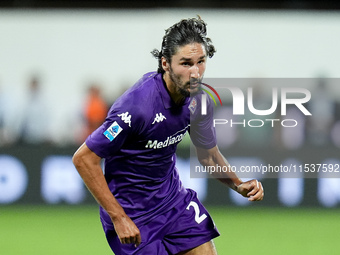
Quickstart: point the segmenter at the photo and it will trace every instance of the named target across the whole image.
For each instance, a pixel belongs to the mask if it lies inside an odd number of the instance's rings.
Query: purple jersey
[[[99,156],[105,159],[105,178],[112,193],[124,209],[128,216],[132,218],[136,223],[140,221],[147,221],[157,214],[165,212],[174,206],[185,197],[187,191],[180,182],[178,173],[175,167],[176,159],[175,154],[177,145],[183,138],[190,127],[190,118],[192,123],[190,132],[193,143],[197,146],[211,148],[216,145],[215,134],[212,125],[212,114],[203,116],[199,114],[200,110],[200,97],[187,98],[183,105],[178,106],[172,100],[167,90],[161,74],[153,73],[147,73],[136,84],[125,92],[112,106],[104,123],[86,139],[86,145]],[[112,224],[105,212],[101,210],[102,217],[108,223]]]

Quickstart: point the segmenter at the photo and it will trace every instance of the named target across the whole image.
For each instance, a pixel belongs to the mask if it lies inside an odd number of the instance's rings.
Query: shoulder
[[[204,116],[208,114],[212,115],[214,111],[214,103],[211,97],[205,91],[201,90],[191,97],[189,107],[191,114],[191,120],[197,120],[201,119],[202,115]]]
[[[116,102],[112,105],[116,107],[119,106],[126,106],[143,102],[146,102],[149,98],[151,96],[155,93],[157,89],[156,87],[157,80],[156,78],[158,74],[153,72],[152,73],[148,73],[146,74],[140,79],[131,87],[122,94],[116,101]]]
[[[158,74],[154,72],[144,74],[131,88],[130,88],[123,93],[114,103],[111,107],[109,113],[108,117],[112,116],[118,116],[122,117],[126,119],[129,118],[132,123],[141,124],[153,110],[153,102],[157,97],[158,89],[157,91]]]

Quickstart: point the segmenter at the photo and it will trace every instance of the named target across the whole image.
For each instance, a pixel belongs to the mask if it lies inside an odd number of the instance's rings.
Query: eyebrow
[[[193,59],[189,58],[182,57],[180,60],[181,61],[190,61]],[[206,58],[206,55],[204,55],[200,57],[199,60]]]

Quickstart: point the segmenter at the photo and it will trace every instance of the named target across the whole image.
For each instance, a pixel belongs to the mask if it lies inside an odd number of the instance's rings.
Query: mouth
[[[193,83],[195,84],[190,84],[190,89],[195,89],[199,87],[199,83]]]
[[[190,89],[195,89],[199,87],[201,82],[199,81],[201,80],[195,79],[191,79],[189,83],[190,87]]]

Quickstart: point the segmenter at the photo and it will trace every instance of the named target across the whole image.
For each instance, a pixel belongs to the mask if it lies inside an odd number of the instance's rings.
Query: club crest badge
[[[195,97],[193,97],[189,105],[189,107],[188,107],[191,113],[194,114],[195,111],[197,107],[197,101]]]

